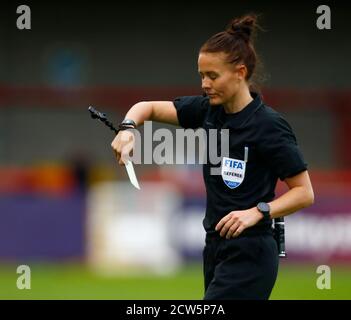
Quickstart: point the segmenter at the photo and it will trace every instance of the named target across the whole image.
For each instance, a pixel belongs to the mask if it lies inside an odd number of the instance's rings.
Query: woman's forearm
[[[140,102],[132,106],[128,112],[125,117],[126,118],[136,121],[137,127],[145,123],[143,122],[148,120],[153,121],[175,125],[179,125],[176,109],[172,101],[150,101],[146,102]]]
[[[301,209],[309,206],[314,203],[314,199],[313,190],[304,186],[297,186],[292,188],[278,198],[273,201],[269,203],[270,207],[270,215],[272,219],[285,216],[295,212]]]
[[[137,103],[131,107],[125,116],[126,119],[130,119],[134,121],[135,122],[137,126],[143,125],[144,121],[151,120],[152,116],[152,111],[153,111],[151,102],[139,102]]]

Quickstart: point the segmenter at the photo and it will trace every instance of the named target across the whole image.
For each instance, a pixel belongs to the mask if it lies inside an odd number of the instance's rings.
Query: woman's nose
[[[202,82],[202,89],[205,90],[210,88],[210,83],[207,79],[203,79]]]

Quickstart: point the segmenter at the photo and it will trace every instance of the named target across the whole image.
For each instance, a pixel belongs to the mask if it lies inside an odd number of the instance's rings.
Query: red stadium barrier
[[[197,95],[202,93],[200,87],[187,87],[189,86],[167,87],[158,86],[150,87],[107,86],[95,87],[28,87],[0,85],[0,108],[9,108],[13,107],[30,108],[36,108],[40,107],[47,108],[86,108],[90,105],[96,105],[105,109],[112,108],[124,113],[132,105],[139,101],[147,100],[171,100],[178,96],[189,95]],[[267,104],[271,105],[279,111],[318,109],[327,109],[334,115],[337,125],[332,133],[335,140],[336,156],[338,166],[342,168],[351,168],[351,149],[349,146],[349,138],[351,134],[351,90],[321,89],[297,89],[281,88],[277,89],[265,88],[262,93]]]
[[[156,86],[144,87],[112,86],[90,87],[29,87],[0,85],[0,107],[12,107],[16,106],[25,107],[75,107],[73,108],[85,107],[90,104],[94,104],[110,108],[116,108],[125,110],[136,102],[146,100],[171,100],[177,96],[202,94],[201,87],[177,86],[168,87]],[[315,108],[329,108],[332,110],[343,112],[349,110],[351,103],[351,93],[349,90],[323,89],[297,89],[281,88],[277,89],[265,88],[262,93],[266,102],[280,110]]]

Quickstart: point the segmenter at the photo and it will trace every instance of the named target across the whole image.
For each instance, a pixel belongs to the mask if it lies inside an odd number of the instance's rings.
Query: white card
[[[136,188],[140,190],[140,187],[137,179],[135,173],[134,169],[133,164],[129,159],[125,165],[130,181]]]

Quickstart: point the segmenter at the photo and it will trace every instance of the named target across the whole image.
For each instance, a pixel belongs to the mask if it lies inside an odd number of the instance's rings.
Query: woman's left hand
[[[235,211],[230,212],[229,214],[222,218],[219,222],[215,227],[216,231],[220,231],[220,236],[224,237],[224,235],[228,239],[239,236],[245,229],[250,227],[254,225],[262,219],[263,219],[263,214],[258,211],[256,207],[247,210]]]

